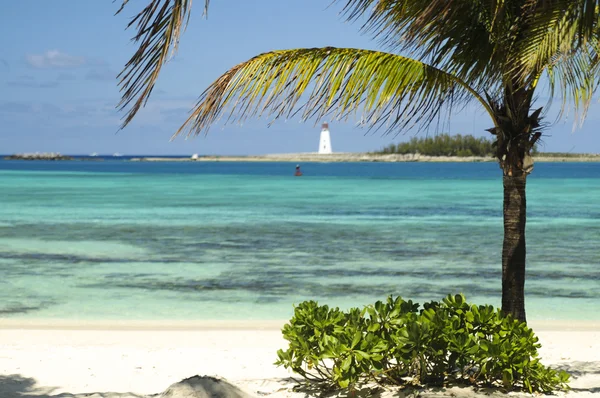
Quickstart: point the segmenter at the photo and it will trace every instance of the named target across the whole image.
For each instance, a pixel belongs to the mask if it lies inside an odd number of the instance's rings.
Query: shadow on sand
[[[578,361],[562,363],[554,368],[563,370],[570,374],[571,374],[571,383],[572,391],[577,392],[581,392],[600,393],[600,361],[590,361],[588,362]],[[598,382],[593,382],[594,385],[590,385],[589,379],[593,377]]]
[[[17,374],[11,375],[0,375],[0,397],[5,398],[91,398],[148,398],[149,396],[130,393],[114,393],[108,392],[77,394],[69,393],[52,394],[57,389],[53,387],[43,387],[37,386],[35,379],[22,376]]]
[[[353,392],[335,391],[326,391],[320,386],[300,383],[300,380],[289,378],[263,380],[263,382],[270,381],[281,387],[272,389],[268,392],[253,391],[254,395],[268,396],[282,390],[292,390],[308,398],[313,397],[327,398],[331,397],[342,398],[348,397],[355,398],[375,398],[383,396],[401,398],[405,397],[436,398],[447,396],[472,396],[473,393],[488,397],[506,397],[505,393],[495,389],[475,389],[468,387],[430,388],[426,389],[408,388],[403,389],[393,388],[384,388],[376,386],[365,387]],[[159,395],[142,395],[131,393],[98,392],[94,393],[53,393],[58,389],[54,387],[46,387],[38,386],[35,379],[16,374],[11,375],[0,375],[0,398],[151,398]],[[588,362],[575,361],[561,364],[554,368],[564,370],[572,375],[572,391],[576,393],[600,393],[600,361]],[[512,393],[513,397],[522,395]],[[529,394],[521,394],[530,398]]]
[[[484,396],[488,398],[500,398],[507,397],[506,391],[495,388],[477,388],[460,386],[436,387],[424,389],[410,387],[404,388],[386,388],[375,386],[360,388],[354,392],[342,391],[327,391],[317,385],[305,384],[296,379],[289,378],[287,379],[278,379],[277,382],[282,385],[294,385],[293,391],[304,394],[306,398],[378,398],[382,397],[409,398],[417,397],[422,398],[463,397]],[[600,362],[588,362],[576,361],[553,366],[553,368],[567,371],[571,376],[571,391],[575,393],[600,393]],[[513,398],[520,397],[531,397],[532,394],[513,392],[509,395]]]
[[[487,398],[506,398],[508,394],[497,389],[491,389],[485,388],[475,389],[471,387],[438,387],[420,388],[414,387],[396,388],[392,387],[390,388],[375,386],[368,386],[362,387],[354,391],[327,391],[322,389],[317,386],[305,385],[297,385],[293,390],[299,393],[305,394],[305,398],[312,398],[316,397],[323,398],[379,398],[383,397],[390,398],[432,398],[455,397],[472,397],[475,395],[485,396]],[[512,398],[519,396],[517,395],[511,395]]]
[[[589,362],[577,361],[569,362],[558,365],[554,368],[568,372],[574,379],[579,378],[583,376],[596,375],[600,375],[600,361]]]

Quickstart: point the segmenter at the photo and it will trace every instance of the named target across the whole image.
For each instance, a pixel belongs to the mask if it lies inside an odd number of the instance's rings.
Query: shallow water
[[[143,163],[109,159],[102,162],[0,162],[0,317],[39,319],[126,319],[163,320],[232,319],[280,319],[290,317],[293,303],[309,299],[344,307],[367,304],[392,294],[421,301],[440,298],[449,293],[464,292],[471,301],[500,305],[500,261],[502,242],[502,185],[499,167],[492,163],[360,163],[302,164],[304,177],[292,178],[295,163]],[[528,252],[526,298],[528,319],[600,319],[600,206],[600,163],[540,163],[528,181]]]

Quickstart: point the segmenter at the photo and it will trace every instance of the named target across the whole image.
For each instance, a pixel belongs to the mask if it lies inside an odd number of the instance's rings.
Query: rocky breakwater
[[[9,160],[73,160],[73,157],[59,154],[61,153],[25,153],[21,154],[15,154],[8,156],[4,157],[4,159]]]

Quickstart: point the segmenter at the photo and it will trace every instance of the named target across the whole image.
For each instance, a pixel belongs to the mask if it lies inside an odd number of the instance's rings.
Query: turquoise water
[[[0,317],[46,319],[137,319],[144,320],[259,319],[289,319],[293,304],[308,299],[344,307],[367,304],[392,294],[421,301],[441,298],[448,293],[464,292],[471,301],[500,305],[500,292],[502,232],[502,182],[496,163],[391,163],[303,164],[304,177],[292,178],[295,163],[139,163],[107,159],[103,162],[36,162],[0,161]],[[600,319],[600,163],[541,163],[528,180],[528,250],[526,303],[529,319]]]

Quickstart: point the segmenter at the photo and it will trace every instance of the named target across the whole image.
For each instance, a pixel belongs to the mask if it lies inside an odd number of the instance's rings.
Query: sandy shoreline
[[[287,320],[155,320],[73,320],[0,318],[0,331],[5,330],[93,330],[102,331],[107,330],[112,331],[116,330],[123,331],[211,331],[215,330],[222,331],[280,331]],[[585,321],[579,320],[530,320],[529,325],[536,331],[559,331],[563,332],[576,331],[600,331],[600,320]]]
[[[0,331],[5,330],[96,330],[101,331],[105,330],[136,331],[193,331],[216,330],[234,331],[238,330],[251,331],[275,331],[279,332],[286,321],[282,320],[186,320],[164,320],[159,321],[137,320],[78,320],[30,319],[0,319]],[[582,323],[583,331],[588,327],[600,329],[600,320],[596,323]]]
[[[307,398],[306,394],[293,391],[288,371],[273,365],[277,350],[286,346],[279,329],[284,321],[267,321],[171,322],[158,329],[159,323],[143,322],[92,322],[20,321],[3,319],[0,326],[0,398],[45,397],[82,397],[95,392],[94,397],[141,397],[162,392],[172,383],[197,374],[223,377],[253,396]],[[600,392],[600,324],[596,322],[529,322],[542,341],[541,353],[544,363],[570,370],[576,377],[571,384],[574,390],[566,395],[575,398],[591,396]],[[447,396],[451,393],[459,396],[478,397],[471,389],[461,388],[448,393],[436,392],[432,396]],[[389,391],[384,397],[398,396]]]
[[[188,157],[146,157],[132,158],[131,161],[165,162],[294,162],[298,163],[303,162],[496,162],[496,159],[492,157],[464,157],[442,156],[437,157],[411,154],[403,155],[398,154],[380,155],[376,155],[365,153],[335,153],[326,155],[314,153],[292,153],[288,154],[279,154],[239,156],[217,156],[213,155],[201,156],[196,158]],[[582,155],[574,157],[558,157],[538,156],[534,157],[534,162],[600,162],[600,155]]]

